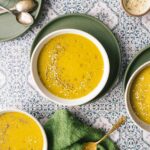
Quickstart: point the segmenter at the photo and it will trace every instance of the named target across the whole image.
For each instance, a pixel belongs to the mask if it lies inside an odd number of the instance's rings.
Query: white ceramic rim
[[[62,29],[53,32],[44,37],[37,45],[35,48],[31,58],[31,75],[36,87],[35,87],[41,95],[55,103],[62,105],[71,106],[80,105],[88,102],[97,96],[102,90],[106,84],[107,81],[109,76],[110,68],[109,59],[107,54],[103,46],[102,45],[96,38],[89,34],[83,31],[75,29]],[[43,46],[51,39],[57,36],[65,34],[69,34],[67,33],[80,35],[88,39],[94,43],[98,48],[103,58],[104,64],[104,72],[102,78],[96,88],[87,95],[80,98],[68,100],[54,95],[47,90],[42,83],[39,77],[37,70],[37,62],[39,54]]]
[[[1,110],[0,111],[0,115],[5,113],[12,112],[16,112],[21,113],[29,117],[37,124],[41,131],[43,138],[43,149],[41,150],[47,150],[48,149],[48,145],[47,138],[44,128],[42,126],[36,118],[30,114],[24,111],[17,109],[3,109]]]
[[[125,103],[127,111],[129,115],[132,120],[138,127],[144,131],[149,132],[150,132],[150,124],[145,123],[145,122],[140,119],[139,118],[134,112],[131,105],[130,100],[130,91],[132,84],[134,80],[138,74],[140,72],[145,68],[148,66],[150,66],[150,61],[148,61],[142,65],[133,73],[128,82],[126,87],[125,94]]]

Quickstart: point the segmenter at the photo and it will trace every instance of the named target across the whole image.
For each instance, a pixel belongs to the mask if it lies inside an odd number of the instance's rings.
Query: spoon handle
[[[116,122],[118,123],[115,123],[109,132],[98,141],[95,143],[97,144],[101,143],[103,140],[107,138],[110,134],[116,130],[122,125],[125,123],[126,119],[126,118],[127,117],[123,116]]]
[[[9,12],[10,14],[14,14],[11,12],[12,11],[0,5],[0,8],[7,12]]]
[[[5,10],[3,10],[5,9],[0,8],[0,14],[3,14],[9,12]],[[9,9],[10,11],[14,11],[15,9],[15,7]]]

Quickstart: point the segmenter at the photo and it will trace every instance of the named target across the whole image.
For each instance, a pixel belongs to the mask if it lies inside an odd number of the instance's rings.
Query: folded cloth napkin
[[[102,131],[101,130],[97,130],[82,123],[69,112],[70,111],[64,110],[59,110],[48,120],[44,127],[47,135],[48,141],[48,146],[49,146],[48,150],[82,150],[83,146],[83,144],[87,142],[96,141],[102,137],[103,135]],[[97,149],[100,150],[118,150],[118,149],[115,143],[114,143],[108,138],[105,140],[100,144],[99,144]]]

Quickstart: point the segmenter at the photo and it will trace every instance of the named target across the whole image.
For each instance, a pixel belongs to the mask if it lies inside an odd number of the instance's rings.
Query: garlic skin
[[[23,0],[19,2],[18,2],[15,7],[15,9],[19,12],[29,12],[33,10],[34,10],[37,5],[37,3],[35,1],[31,0]]]
[[[17,18],[18,22],[24,25],[29,25],[33,24],[34,20],[33,18],[29,13],[25,12],[22,12],[18,14]]]

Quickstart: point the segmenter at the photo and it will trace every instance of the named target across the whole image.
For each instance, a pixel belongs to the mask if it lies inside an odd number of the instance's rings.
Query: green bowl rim
[[[116,47],[117,46],[119,57],[119,61],[118,65],[119,63],[117,74],[113,84],[108,88],[106,89],[108,89],[107,92],[106,92],[100,96],[102,97],[112,90],[115,86],[120,80],[119,78],[119,74],[121,69],[121,64],[122,66],[121,61],[122,63],[121,52],[121,47],[120,49],[119,44],[115,36],[109,28],[100,20],[93,16],[87,14],[77,13],[74,13],[70,14],[65,14],[57,17],[49,21],[45,26],[41,28],[39,32],[37,34],[34,40],[33,41],[30,52],[30,59],[31,57],[36,45],[35,42],[40,34],[41,34],[42,30],[48,26],[50,24],[60,19],[65,17],[76,16],[86,17],[90,19],[92,19],[96,22],[100,23],[109,33],[111,35],[115,42]]]
[[[134,62],[139,56],[140,58],[140,55],[144,52],[148,50],[149,47],[150,49],[150,44],[146,46],[146,47],[141,49],[132,59],[129,63],[125,71],[123,81],[123,90],[125,93],[126,87],[125,83],[126,81],[127,75],[129,71],[130,68]],[[140,66],[139,65],[139,67],[140,67]],[[131,77],[131,76],[130,75],[130,77]],[[130,78],[129,77],[129,79],[130,79]]]

